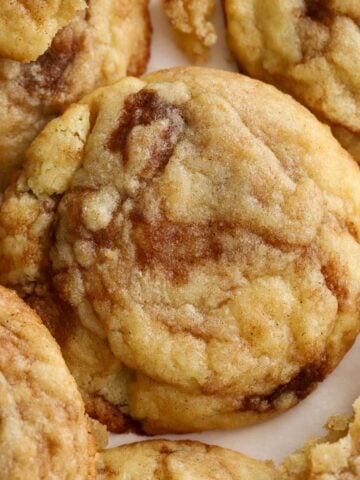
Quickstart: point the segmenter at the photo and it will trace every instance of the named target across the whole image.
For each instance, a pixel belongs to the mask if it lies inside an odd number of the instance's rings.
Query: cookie
[[[40,56],[49,46],[52,40],[58,31],[72,20],[77,11],[85,9],[87,3],[83,0],[51,0],[45,2],[41,0],[31,0],[26,2],[22,2],[9,0],[1,0],[0,5],[0,56],[11,59],[23,62],[30,62]]]
[[[126,75],[139,75],[145,70],[149,54],[151,31],[148,9],[148,0],[89,0],[87,9],[78,13],[68,25],[57,33],[49,49],[35,61],[27,64],[0,58],[0,191],[6,187],[11,176],[21,163],[24,152],[34,138],[48,121],[62,112],[64,108],[85,94],[100,86],[112,83]]]
[[[90,425],[84,411],[84,406],[74,380],[71,376],[63,360],[58,346],[38,317],[14,292],[0,286],[0,459],[1,479],[22,479],[26,480],[51,478],[56,479],[95,479],[95,443],[89,431]]]
[[[215,0],[163,0],[164,10],[173,28],[173,32],[178,44],[190,58],[195,61],[207,59],[210,47],[216,42],[217,36],[214,28],[212,24],[209,20],[215,7]]]
[[[360,3],[352,0],[286,0],[279,2],[259,2],[255,0],[224,0],[227,23],[229,45],[241,67],[250,75],[270,83],[291,94],[315,113],[320,120],[330,125],[334,134],[355,159],[360,162],[360,68],[359,62],[360,52]]]
[[[131,380],[131,371],[112,354],[107,341],[85,328],[78,322],[73,322],[70,328],[61,330],[64,335],[61,345],[64,358],[75,380],[82,395],[87,413],[107,427],[111,431],[115,433],[121,433],[125,431],[141,432],[141,428],[136,421],[131,418],[129,410],[128,385]]]
[[[87,413],[103,425],[107,425],[108,429],[115,433],[121,433],[125,431],[138,431],[137,424],[128,416],[127,383],[130,372],[112,353],[106,340],[93,333],[82,325],[72,313],[70,309],[52,292],[44,285],[37,285],[35,292],[23,292],[23,296],[26,302],[41,318],[43,322],[57,341],[61,348],[63,357],[70,371],[76,382],[83,399]]]
[[[231,428],[261,420],[291,407],[306,396],[335,367],[352,344],[359,330],[360,260],[360,172],[357,165],[341,147],[324,125],[293,99],[270,86],[237,74],[193,67],[164,70],[141,79],[128,78],[112,86],[100,89],[48,124],[28,149],[23,174],[6,190],[0,210],[0,281],[23,290],[24,294],[41,297],[41,285],[53,293],[66,311],[60,318],[74,318],[95,335],[107,342],[113,355],[126,367],[126,382],[118,382],[126,400],[123,410],[148,433],[193,431],[214,428]],[[60,329],[69,329],[62,319]]]
[[[360,478],[360,397],[354,404],[354,417],[349,421],[344,417],[338,416],[329,420],[327,426],[329,433],[326,438],[309,441],[305,448],[296,452],[288,457],[283,463],[280,469],[281,480],[355,480]]]
[[[161,440],[137,443],[116,448],[103,452],[99,460],[98,471],[98,480],[136,480],[143,477],[149,480],[183,480],[187,479],[198,480],[211,479],[234,480],[273,480],[277,478],[273,465],[269,462],[253,460],[239,453],[221,448],[190,441],[179,441],[175,442]]]

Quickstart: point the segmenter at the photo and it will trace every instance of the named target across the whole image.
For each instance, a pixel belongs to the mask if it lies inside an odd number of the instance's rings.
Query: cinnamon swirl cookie
[[[309,108],[323,121],[330,125],[334,134],[359,163],[360,160],[360,3],[352,0],[293,0],[273,1],[251,0],[224,0],[228,31],[229,45],[240,65],[248,74],[273,84],[292,95]]]
[[[217,447],[190,441],[179,441],[175,442],[161,440],[138,443],[119,447],[103,452],[99,460],[98,469],[98,480],[136,480],[140,478],[150,480],[185,480],[189,479],[196,480],[214,479],[231,480],[273,480],[277,478],[273,465],[269,462],[253,460],[237,452]]]
[[[127,74],[138,75],[144,71],[149,55],[150,38],[151,30],[147,6],[149,0],[89,0],[87,9],[78,12],[69,24],[57,33],[50,47],[33,62],[25,64],[0,57],[0,192],[7,185],[12,174],[20,164],[25,150],[46,123],[63,111],[66,106],[97,87],[112,83]],[[6,14],[1,9],[0,20]],[[26,8],[18,7],[20,13]]]
[[[43,479],[95,479],[95,443],[89,431],[90,425],[85,413],[83,404],[75,382],[65,365],[58,346],[38,317],[14,292],[0,286],[0,460],[1,478],[5,480],[20,479],[24,480]]]
[[[60,29],[70,22],[77,11],[85,8],[86,4],[85,0],[49,0],[45,2],[42,0],[30,0],[25,2],[17,0],[0,0],[0,56],[24,62],[28,62],[34,60],[43,53],[49,46],[53,38]]]
[[[297,102],[272,87],[238,74],[192,67],[174,69],[151,74],[143,80],[129,78],[93,93],[49,124],[30,146],[22,175],[6,190],[0,210],[0,281],[16,286],[32,298],[50,290],[63,310],[60,330],[67,330],[64,318],[76,321],[106,343],[119,364],[117,384],[122,391],[123,411],[147,432],[176,432],[233,427],[256,421],[290,408],[307,395],[337,364],[354,341],[359,329],[360,261],[360,170],[323,124]],[[91,357],[91,348],[82,349]]]

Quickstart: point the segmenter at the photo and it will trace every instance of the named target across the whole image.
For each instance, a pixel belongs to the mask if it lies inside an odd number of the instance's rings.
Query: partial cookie
[[[65,365],[58,346],[38,317],[15,293],[0,286],[0,470],[2,479],[20,479],[24,480],[43,479],[88,479],[95,478],[95,442],[89,432],[90,425],[84,411],[84,406],[74,380]]]
[[[49,46],[56,33],[63,27],[70,22],[78,10],[82,10],[86,8],[86,2],[83,0],[46,0],[31,0],[26,2],[17,0],[0,0],[0,56],[6,58],[26,62],[34,60],[43,53]]]
[[[113,355],[109,347],[108,342],[84,327],[78,322],[74,322],[71,328],[62,332],[66,335],[61,345],[64,358],[70,370],[76,381],[83,398],[88,414],[108,427],[111,432],[120,433],[126,431],[140,431],[141,427],[130,416],[128,394],[128,384],[131,380],[132,372]]]
[[[148,0],[90,0],[88,8],[84,11],[78,13],[69,25],[62,29],[55,37],[49,49],[33,63],[25,64],[5,59],[0,59],[0,192],[7,185],[13,173],[21,163],[25,149],[48,121],[63,111],[65,107],[87,93],[100,86],[112,83],[127,75],[139,75],[145,70],[149,55],[151,28],[148,10]]]
[[[281,480],[355,480],[360,478],[360,397],[354,404],[354,418],[349,422],[345,417],[335,417],[329,420],[327,427],[330,430],[328,436],[322,439],[309,441],[305,448],[289,456],[283,463],[280,469],[280,476]]]
[[[254,460],[239,453],[221,448],[190,441],[181,441],[175,442],[161,440],[137,443],[108,450],[101,454],[98,467],[98,480],[136,480],[140,479],[155,480],[185,480],[189,479],[196,480],[218,479],[225,480],[273,480],[277,478],[275,470],[271,462],[260,461]]]
[[[266,81],[293,95],[316,114],[320,119],[331,126],[335,135],[345,148],[360,162],[360,2],[351,0],[294,0],[272,1],[244,0],[224,0],[228,29],[229,45],[242,68],[252,76]]]
[[[215,43],[217,38],[215,30],[209,19],[211,16],[215,7],[215,0],[163,0],[164,10],[172,25],[175,37],[179,45],[192,60],[203,60],[207,57],[210,47]]]
[[[352,344],[359,330],[360,260],[360,169],[324,126],[307,109],[274,88],[238,74],[195,68],[181,68],[154,73],[142,80],[130,78],[100,90],[69,108],[63,116],[51,122],[30,146],[24,171],[5,193],[0,210],[0,280],[41,298],[41,284],[54,293],[65,313],[59,318],[75,319],[105,343],[119,362],[118,384],[125,402],[122,409],[147,432],[175,432],[234,427],[260,420],[290,408],[303,398],[335,367]],[[110,381],[116,367],[109,355]],[[91,348],[79,349],[91,356]]]
[[[133,421],[129,415],[127,385],[131,372],[112,354],[107,341],[92,332],[81,324],[71,310],[54,292],[50,292],[46,286],[37,285],[35,291],[27,293],[23,291],[23,296],[26,302],[36,311],[61,347],[63,357],[70,371],[76,382],[83,399],[87,413],[107,427],[111,432],[120,433],[127,431],[139,431],[136,421]]]

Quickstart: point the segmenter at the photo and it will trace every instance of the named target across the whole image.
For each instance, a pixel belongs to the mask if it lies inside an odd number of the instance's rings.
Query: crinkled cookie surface
[[[196,480],[214,479],[229,480],[276,480],[275,470],[271,463],[253,460],[236,452],[213,446],[202,444],[198,442],[184,441],[173,442],[161,440],[138,443],[115,448],[102,453],[99,462],[98,480],[136,480],[140,478],[150,480],[185,480],[189,479]]]
[[[0,464],[1,478],[8,480],[61,479],[86,480],[95,478],[95,447],[93,438],[89,433],[89,423],[84,411],[84,407],[75,382],[64,363],[58,346],[38,317],[14,292],[0,286]]]
[[[26,148],[49,120],[60,114],[67,106],[95,88],[112,83],[127,75],[139,75],[145,70],[149,55],[151,31],[148,8],[148,0],[89,0],[87,9],[78,13],[69,24],[58,32],[49,48],[33,62],[27,64],[0,58],[0,192],[6,187],[13,173],[20,165]]]
[[[296,452],[288,457],[283,463],[280,469],[280,480],[355,480],[360,478],[360,398],[358,398],[354,404],[354,416],[350,422],[343,417],[339,416],[329,420],[328,424],[329,434],[326,438],[317,440],[309,441],[305,448]]]
[[[46,50],[54,37],[59,30],[72,20],[77,11],[85,9],[87,3],[83,0],[0,0],[0,57],[26,62],[34,60]]]
[[[335,135],[359,163],[360,161],[360,3],[355,0],[287,0],[280,1],[246,0],[224,0],[227,21],[229,44],[239,63],[250,75],[273,84],[290,93],[307,106],[322,120],[331,126]]]
[[[360,227],[360,174],[357,166],[321,123],[299,104],[272,87],[236,74],[195,68],[180,68],[152,74],[143,80],[127,79],[113,86],[99,90],[49,124],[31,145],[24,171],[5,193],[0,212],[0,281],[20,287],[30,296],[41,295],[40,284],[46,284],[84,327],[106,343],[120,365],[117,379],[119,404],[146,432],[185,431],[233,427],[260,420],[291,407],[307,395],[339,362],[356,337],[359,325],[360,263],[359,231]],[[105,400],[115,401],[108,392]],[[112,373],[115,364],[109,357]]]

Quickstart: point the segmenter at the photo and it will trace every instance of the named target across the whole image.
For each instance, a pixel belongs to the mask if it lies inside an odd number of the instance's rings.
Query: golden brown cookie
[[[129,415],[127,392],[127,383],[131,373],[112,353],[106,340],[95,334],[81,324],[71,310],[55,293],[50,291],[45,285],[37,285],[34,291],[23,292],[24,299],[38,314],[59,344],[64,358],[68,367],[76,382],[83,399],[87,413],[107,427],[111,432],[120,433],[127,431],[138,431],[139,429],[136,422]]]
[[[76,381],[83,398],[87,413],[108,427],[109,431],[121,433],[129,430],[137,432],[142,430],[136,421],[131,418],[129,412],[129,403],[127,390],[131,377],[132,372],[123,365],[112,353],[109,347],[108,342],[81,325],[80,322],[75,322],[69,330],[62,330],[66,335],[61,345],[64,358],[70,370]]]
[[[74,380],[65,365],[58,346],[38,317],[14,292],[0,286],[0,464],[1,478],[5,480],[64,479],[95,479],[95,443],[89,432],[90,425],[84,411],[84,406]]]
[[[25,1],[13,0],[0,0],[0,56],[3,57],[24,62],[29,62],[36,59],[39,56],[48,48],[53,38],[60,29],[70,22],[77,11],[82,10],[87,6],[85,0],[29,0]]]
[[[234,451],[190,441],[179,441],[175,442],[160,440],[137,443],[123,446],[106,451],[101,454],[98,467],[98,480],[136,480],[140,479],[155,480],[208,480],[212,479],[231,480],[277,480],[276,472],[271,462],[259,461],[252,459]]]
[[[360,265],[360,172],[356,164],[342,148],[323,124],[297,102],[270,86],[237,74],[197,68],[179,68],[151,74],[143,80],[129,78],[100,90],[69,108],[63,116],[51,122],[30,146],[24,171],[5,193],[0,212],[0,281],[20,287],[29,295],[40,295],[43,282],[65,306],[63,318],[75,318],[87,329],[108,343],[114,357],[126,367],[127,382],[120,381],[126,412],[148,432],[175,432],[234,427],[261,420],[291,407],[308,394],[334,368],[353,342],[359,330]]]
[[[354,404],[354,416],[350,421],[344,417],[339,416],[331,418],[328,422],[327,426],[329,433],[326,438],[309,441],[304,449],[298,451],[288,457],[283,463],[280,469],[280,480],[355,480],[360,478],[360,398],[358,398]]]
[[[14,171],[20,164],[25,150],[46,123],[63,111],[64,108],[85,94],[100,86],[112,83],[126,75],[139,75],[145,70],[149,54],[151,29],[148,11],[148,0],[90,0],[87,9],[78,13],[69,25],[58,32],[48,50],[35,61],[28,64],[24,64],[6,59],[0,59],[0,191],[4,189]]]
[[[273,84],[292,95],[309,108],[323,121],[330,125],[334,134],[346,149],[360,162],[360,2],[351,0],[292,0],[272,1],[250,0],[224,0],[228,31],[229,45],[241,67],[252,76]]]
[[[207,57],[209,49],[216,41],[217,37],[213,26],[209,20],[215,7],[215,0],[163,0],[164,10],[171,23],[176,40],[180,47],[189,55],[192,60],[203,60]]]

